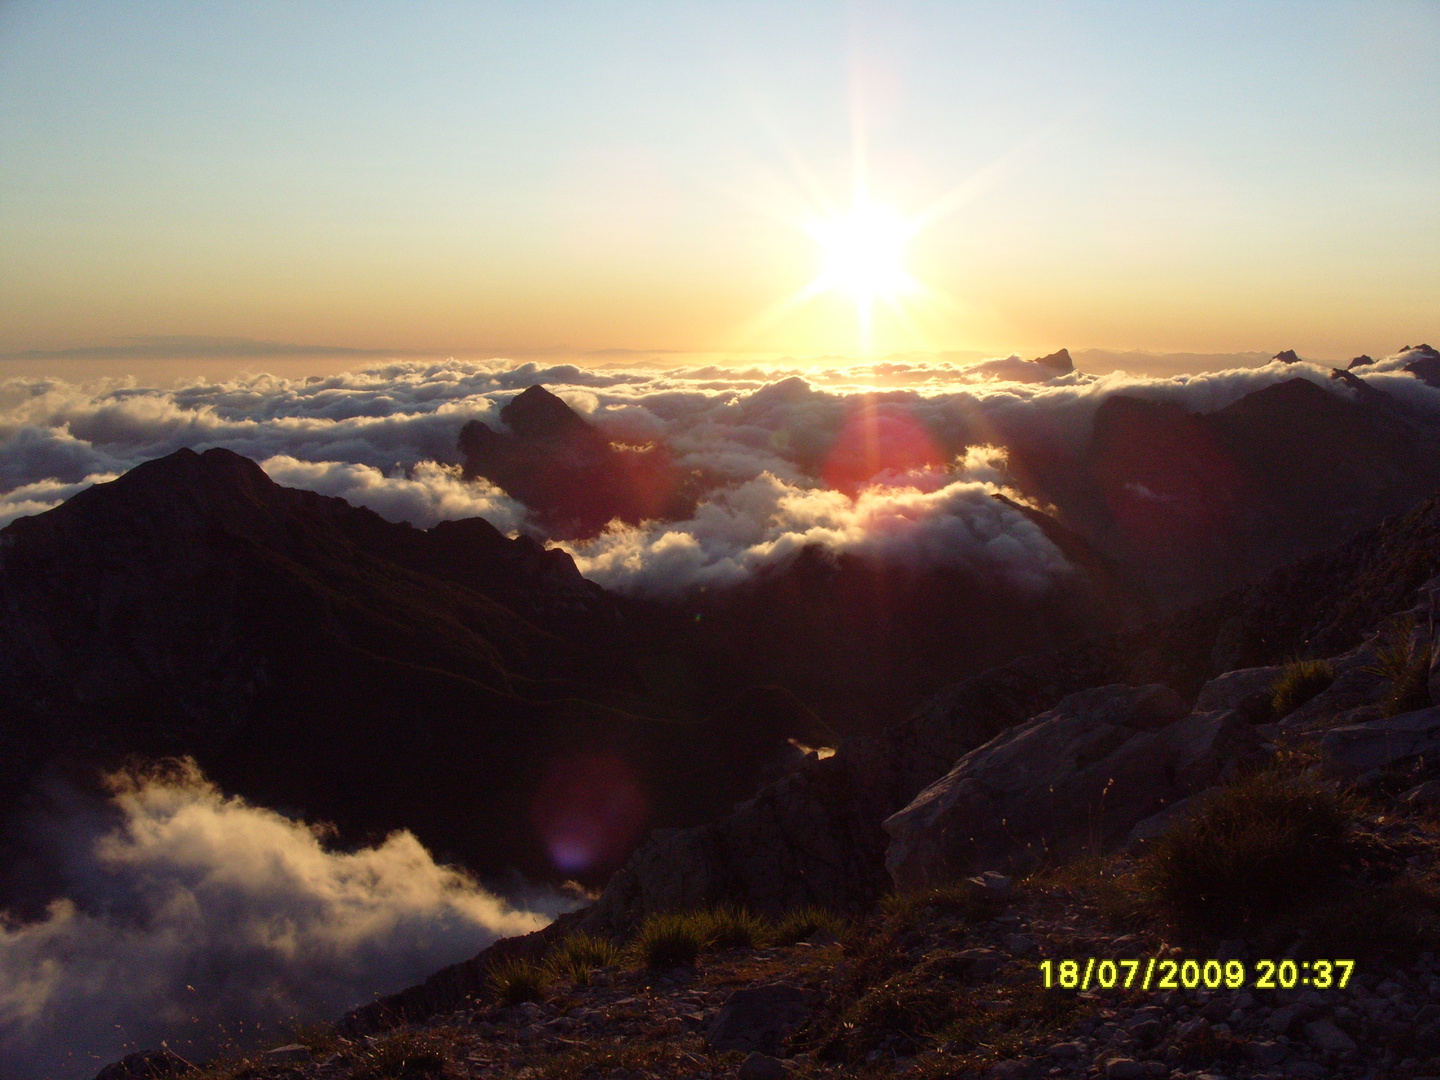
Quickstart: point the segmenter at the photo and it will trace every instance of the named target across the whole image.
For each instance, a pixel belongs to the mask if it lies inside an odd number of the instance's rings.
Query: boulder
[[[1212,679],[1202,687],[1195,704],[1195,712],[1236,710],[1262,721],[1269,718],[1269,701],[1274,684],[1284,669],[1279,665],[1232,670]]]
[[[1224,790],[1222,786],[1216,785],[1174,802],[1158,812],[1136,823],[1131,829],[1127,838],[1127,846],[1137,846],[1153,840],[1174,826],[1186,820]]]
[[[790,1032],[809,1016],[813,993],[784,982],[736,990],[728,997],[710,1024],[706,1034],[706,1046],[713,1052],[737,1051],[773,1056],[778,1054]]]
[[[1375,769],[1383,769],[1413,757],[1433,755],[1440,751],[1440,705],[1392,717],[1333,728],[1319,741],[1322,766],[1329,775],[1341,777],[1356,777]]]
[[[1215,781],[1224,765],[1248,752],[1257,741],[1248,724],[1233,711],[1185,714],[1183,704],[1175,693],[1160,684],[1136,688],[1117,684],[1070,695],[1054,708],[1000,735],[962,757],[951,770],[883,824],[890,837],[885,863],[898,889],[922,889],[989,869],[1025,868],[1050,851],[1109,844],[1124,838],[1136,823]]]

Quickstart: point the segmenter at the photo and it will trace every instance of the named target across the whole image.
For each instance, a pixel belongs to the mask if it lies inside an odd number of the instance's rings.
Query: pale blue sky
[[[912,324],[877,320],[875,348],[1021,350],[1051,346],[1207,350],[1297,348],[1322,357],[1391,350],[1436,330],[1440,298],[1440,3],[945,4],[717,3],[11,3],[0,3],[0,352],[96,345],[135,335],[229,335],[281,342],[443,352],[574,349],[844,351],[856,346],[853,302],[827,295],[785,313],[765,312],[816,274],[814,243],[789,220],[818,210],[815,190],[848,204],[856,113],[863,115],[871,196],[910,216],[988,167],[978,195],[913,238],[906,267],[935,294],[911,306]]]

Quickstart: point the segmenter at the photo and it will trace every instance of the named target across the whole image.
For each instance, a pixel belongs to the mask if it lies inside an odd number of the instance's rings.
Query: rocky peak
[[[595,430],[559,397],[538,384],[529,387],[500,410],[501,419],[516,436],[527,439],[557,439],[593,436]]]
[[[1348,370],[1352,370],[1359,367],[1369,366],[1375,363],[1374,359],[1367,354],[1363,354],[1352,359],[1348,366]]]
[[[1300,362],[1300,358],[1294,350],[1288,349],[1277,353],[1272,358],[1272,360],[1290,364]]]
[[[1045,356],[1035,358],[1035,363],[1054,370],[1059,374],[1067,374],[1074,371],[1074,365],[1067,348],[1062,348],[1056,352]]]

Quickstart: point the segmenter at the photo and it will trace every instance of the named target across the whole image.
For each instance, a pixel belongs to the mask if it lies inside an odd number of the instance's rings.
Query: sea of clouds
[[[584,573],[614,589],[665,595],[697,585],[730,584],[810,543],[913,561],[974,564],[1038,589],[1065,569],[1063,558],[1022,514],[985,497],[1005,487],[1003,448],[1025,446],[1070,453],[1082,446],[1098,403],[1115,393],[1175,401],[1192,411],[1211,412],[1265,386],[1298,376],[1345,395],[1321,363],[1270,364],[1162,378],[1124,373],[1062,375],[1014,355],[971,364],[905,359],[846,366],[646,369],[489,361],[395,362],[327,377],[287,378],[259,375],[161,388],[103,381],[85,385],[34,377],[0,383],[0,524],[50,508],[80,489],[179,448],[225,447],[255,459],[277,482],[340,497],[423,528],[442,520],[481,515],[507,533],[534,529],[524,507],[488,482],[462,479],[455,442],[470,419],[500,427],[499,409],[530,384],[544,384],[619,443],[663,442],[678,468],[704,477],[706,491],[689,520],[615,527],[591,541],[568,545]],[[865,490],[836,489],[816,463],[859,409],[876,419],[878,434],[922,428],[952,457],[877,476]],[[1440,411],[1440,393],[1401,370],[1408,356],[1398,353],[1362,370],[1368,382],[1415,406]],[[980,462],[974,448],[998,447]]]
[[[454,869],[438,865],[410,833],[396,833],[377,846],[346,852],[327,850],[322,831],[221,793],[188,763],[159,774],[114,776],[109,799],[99,803],[67,789],[52,792],[50,813],[31,821],[32,842],[63,889],[39,920],[0,919],[0,1075],[9,1080],[45,1077],[89,1079],[105,1064],[135,1050],[167,1045],[188,1058],[201,1059],[228,1045],[251,1045],[258,1036],[281,1037],[285,1022],[334,1019],[349,1008],[419,981],[439,968],[469,957],[497,938],[543,927],[563,905],[559,898],[518,911]]]

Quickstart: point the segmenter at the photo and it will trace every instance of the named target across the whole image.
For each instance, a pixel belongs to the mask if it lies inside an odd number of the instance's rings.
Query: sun
[[[859,199],[848,213],[817,222],[809,230],[821,249],[821,273],[815,284],[820,291],[838,291],[849,295],[859,304],[867,306],[879,299],[893,302],[916,284],[904,267],[905,250],[913,230],[909,223],[889,205]]]

